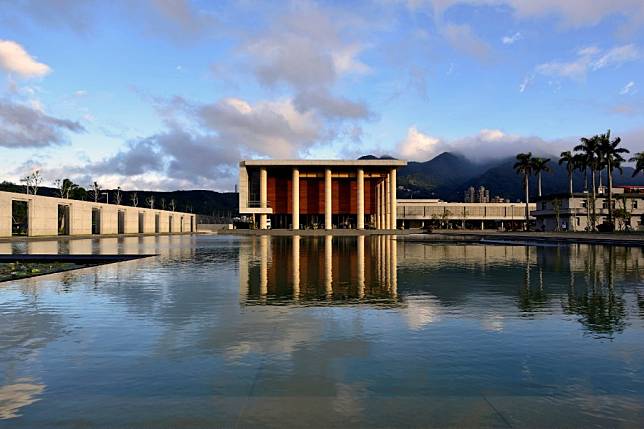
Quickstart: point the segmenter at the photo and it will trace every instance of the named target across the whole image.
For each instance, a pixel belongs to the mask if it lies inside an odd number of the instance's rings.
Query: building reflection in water
[[[300,304],[309,305],[367,303],[391,306],[398,304],[397,283],[397,262],[396,239],[391,236],[375,236],[367,239],[363,236],[351,237],[340,237],[328,235],[319,237],[280,237],[262,236],[254,238],[249,245],[240,247],[240,298],[243,304]]]

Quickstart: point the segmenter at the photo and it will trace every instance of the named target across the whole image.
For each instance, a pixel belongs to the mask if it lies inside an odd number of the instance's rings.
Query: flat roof
[[[381,159],[359,160],[274,160],[265,159],[261,160],[243,160],[240,162],[240,166],[305,166],[320,166],[353,167],[369,167],[381,167],[385,166],[392,167],[401,167],[407,165],[407,161],[394,159]]]

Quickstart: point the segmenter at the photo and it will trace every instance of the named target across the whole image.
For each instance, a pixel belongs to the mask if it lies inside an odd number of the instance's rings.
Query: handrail
[[[248,200],[247,205],[248,208],[262,208],[261,205],[261,201],[255,200]],[[267,200],[266,204],[266,208],[270,208],[271,206],[270,201]]]

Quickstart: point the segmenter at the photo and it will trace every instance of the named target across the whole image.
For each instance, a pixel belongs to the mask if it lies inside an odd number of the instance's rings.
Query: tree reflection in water
[[[531,268],[530,259],[531,247],[525,246],[526,266],[523,285],[519,290],[518,305],[519,309],[527,315],[540,311],[547,307],[549,299],[544,287],[543,276],[543,268],[540,264],[537,268],[538,270],[538,284],[535,288],[531,284]]]
[[[580,287],[576,287],[573,270],[570,274],[571,278],[568,290],[567,299],[562,305],[564,313],[579,316],[578,321],[592,334],[601,338],[613,338],[614,334],[623,332],[626,326],[627,313],[623,290],[614,286],[614,274],[615,268],[614,247],[608,247],[607,256],[598,267],[597,260],[597,247],[593,246],[588,249],[588,257],[585,263],[584,284]]]

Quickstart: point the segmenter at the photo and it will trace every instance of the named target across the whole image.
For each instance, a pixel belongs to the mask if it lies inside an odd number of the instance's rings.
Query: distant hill
[[[513,171],[514,158],[508,158],[483,164],[477,164],[460,155],[445,152],[426,162],[410,162],[407,167],[400,169],[398,173],[398,184],[405,189],[398,191],[398,198],[440,198],[446,201],[462,201],[465,190],[471,186],[484,186],[489,189],[492,197],[497,195],[514,201],[523,198],[523,190],[521,178]],[[550,166],[552,171],[548,173],[542,173],[543,194],[565,192],[568,187],[568,178],[565,167],[557,165],[557,156],[551,156]],[[644,179],[642,175],[632,179],[633,168],[624,166],[624,174],[614,173],[614,179],[615,185],[631,184],[644,185]],[[576,172],[573,178],[574,187],[577,192],[584,189],[584,177],[582,173]],[[536,195],[537,183],[536,177],[531,176],[530,181],[531,196]],[[604,173],[602,181],[606,185],[606,178]]]
[[[463,190],[458,191],[464,182],[483,173],[490,164],[475,164],[463,156],[447,152],[445,152],[428,161],[422,162],[409,162],[407,166],[400,169],[397,174],[397,181],[399,186],[403,186],[409,191],[404,191],[400,197],[427,198],[439,198],[447,200],[454,200],[462,198]]]

